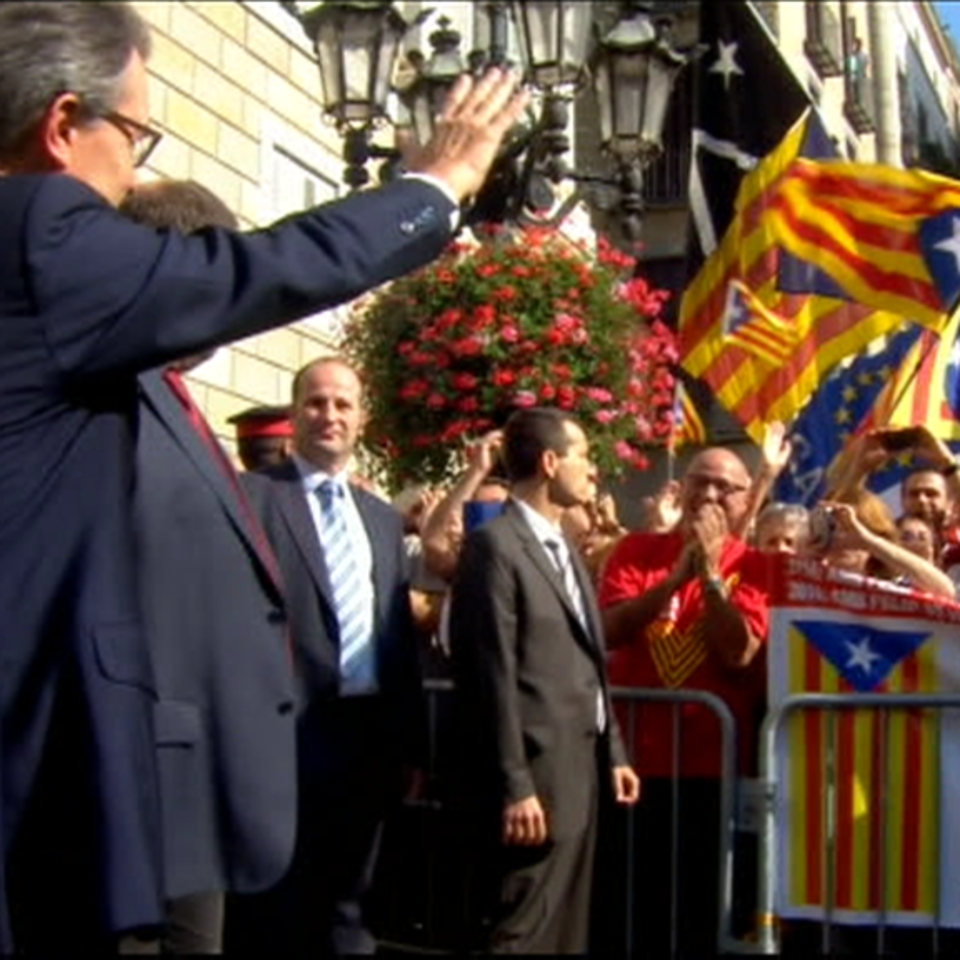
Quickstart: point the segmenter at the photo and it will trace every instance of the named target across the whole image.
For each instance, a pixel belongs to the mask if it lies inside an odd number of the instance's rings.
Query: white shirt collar
[[[334,474],[319,469],[299,455],[294,452],[291,457],[300,475],[304,491],[308,494],[314,494],[324,481],[331,480],[343,487],[345,491],[349,493],[349,475],[347,470],[342,470]]]
[[[511,497],[511,501],[517,506],[525,520],[539,541],[545,545],[549,542],[559,542],[562,551],[566,551],[566,544],[560,526],[551,522],[541,514],[522,500]]]

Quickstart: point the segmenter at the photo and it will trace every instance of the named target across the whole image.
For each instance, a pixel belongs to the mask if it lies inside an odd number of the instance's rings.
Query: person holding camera
[[[846,502],[837,500],[822,502],[811,512],[809,550],[828,565],[851,574],[892,581],[916,590],[951,599],[956,599],[956,590],[949,577],[936,565],[899,543],[898,529],[882,500],[868,491],[862,490],[847,496]]]

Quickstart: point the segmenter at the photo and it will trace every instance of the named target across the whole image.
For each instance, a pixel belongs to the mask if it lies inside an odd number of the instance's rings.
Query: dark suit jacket
[[[339,695],[339,635],[329,578],[321,547],[295,464],[291,461],[262,472],[244,474],[242,478],[277,554],[287,595],[289,619],[295,650],[299,710],[300,774],[329,769],[329,757],[317,753],[338,749],[323,733],[323,705]],[[401,517],[391,506],[355,486],[351,490],[366,529],[372,551],[375,600],[375,636],[379,687],[387,718],[385,730],[391,761],[422,767],[426,757],[426,719],[416,640],[410,607],[409,586]]]
[[[554,839],[572,836],[587,827],[590,805],[589,765],[596,766],[597,692],[602,689],[606,705],[608,754],[610,765],[626,763],[609,698],[600,618],[590,580],[574,547],[568,545],[589,621],[589,630],[583,627],[558,571],[515,504],[509,503],[502,515],[472,532],[463,546],[451,595],[450,634],[460,724],[466,744],[463,753],[473,794],[484,802],[498,826],[503,805],[536,794],[545,806]]]
[[[159,847],[159,815],[152,712],[157,689],[139,624],[131,505],[137,401],[137,373],[328,307],[437,256],[449,237],[451,205],[434,186],[406,179],[246,236],[213,229],[188,237],[133,225],[109,207],[95,191],[64,175],[0,176],[0,540],[0,610],[4,611],[0,708],[3,738],[0,782],[4,849],[9,850],[45,755],[59,758],[45,777],[52,808],[37,824],[78,816],[78,797],[88,798],[90,817],[73,829],[74,840],[95,845],[89,858],[100,875],[77,877],[77,888],[99,888],[98,916],[106,930],[159,922],[163,915]],[[64,711],[64,720],[48,739],[54,707],[69,687],[80,706]]]
[[[293,674],[282,591],[263,531],[258,542],[255,517],[224,469],[158,371],[141,374],[135,513],[143,622],[158,696],[154,711],[162,815],[165,885],[169,897],[214,890],[256,891],[279,881],[292,856],[296,816],[295,741]]]

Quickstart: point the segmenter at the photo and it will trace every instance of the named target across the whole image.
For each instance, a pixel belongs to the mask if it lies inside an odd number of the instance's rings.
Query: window
[[[308,165],[282,147],[274,144],[273,149],[270,203],[274,219],[301,210],[312,207],[336,198],[340,192],[337,183]]]
[[[262,143],[261,223],[269,223],[288,215],[337,198],[347,189],[338,182],[343,164],[337,155],[276,117],[265,116]],[[323,336],[334,339],[339,336],[345,316],[344,308],[319,313],[304,319],[302,323]]]

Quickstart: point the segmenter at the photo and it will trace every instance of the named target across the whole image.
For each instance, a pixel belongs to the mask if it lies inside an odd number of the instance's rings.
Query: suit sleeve
[[[474,692],[476,709],[475,728],[495,752],[504,802],[515,802],[537,793],[525,753],[517,693],[518,629],[516,587],[508,559],[493,544],[482,529],[466,540],[462,550],[451,598],[450,631],[455,661],[463,665],[459,672],[466,686]]]
[[[268,229],[246,234],[211,228],[189,236],[137,226],[112,209],[98,194],[69,176],[37,177],[34,194],[23,215],[22,236],[26,281],[52,357],[62,373],[73,376],[136,372],[290,322],[347,300],[436,258],[450,238],[451,203],[435,186],[409,178],[296,215]]]

